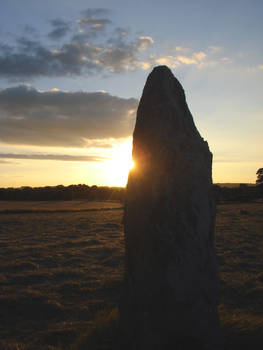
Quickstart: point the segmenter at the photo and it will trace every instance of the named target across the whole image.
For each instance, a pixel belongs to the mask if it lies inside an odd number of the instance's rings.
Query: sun
[[[130,163],[129,170],[132,170],[135,166],[135,164],[133,160],[131,160]]]
[[[135,165],[132,159],[132,139],[129,139],[113,147],[110,157],[110,159],[106,161],[106,167],[105,171],[107,171],[107,177],[112,186],[126,186],[129,171],[134,168]]]

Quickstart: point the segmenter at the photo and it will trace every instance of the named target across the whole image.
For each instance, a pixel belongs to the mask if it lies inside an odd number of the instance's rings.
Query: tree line
[[[215,196],[216,202],[220,203],[225,202],[246,202],[262,200],[263,198],[263,184],[254,185],[240,184],[239,186],[233,187],[223,186],[216,184],[214,186],[213,184],[213,189]]]
[[[257,178],[256,179],[256,185],[241,184],[235,187],[230,187],[217,185],[213,185],[214,194],[217,202],[234,202],[236,201],[241,202],[248,201],[263,200],[263,168],[259,168],[256,173]]]
[[[123,201],[125,194],[125,189],[121,187],[92,186],[90,186],[83,184],[79,184],[77,185],[72,185],[66,186],[60,185],[56,186],[34,187],[25,186],[18,188],[0,188],[0,200],[33,201],[44,201],[67,200],[77,200],[81,199],[88,200],[118,200]]]
[[[91,186],[83,184],[79,184],[77,185],[72,185],[66,186],[60,185],[56,186],[34,187],[25,186],[18,188],[0,188],[0,200],[32,201],[44,201],[67,200],[112,200],[125,201],[125,188],[121,187]],[[213,187],[214,194],[217,202],[237,202],[261,200],[263,199],[263,183],[261,182],[256,185],[241,184],[235,187],[229,187],[215,184]]]

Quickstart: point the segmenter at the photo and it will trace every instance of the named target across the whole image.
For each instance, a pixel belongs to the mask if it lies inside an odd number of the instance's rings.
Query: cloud
[[[89,8],[80,12],[85,17],[92,18],[94,17],[107,16],[109,15],[111,11],[109,9],[103,8]]]
[[[205,59],[206,55],[204,52],[194,52],[190,57],[186,56],[177,56],[176,58],[178,61],[187,65],[192,64],[196,65],[203,61]]]
[[[90,156],[70,155],[48,154],[17,154],[10,153],[6,154],[0,154],[0,163],[12,163],[4,160],[5,159],[13,159],[34,160],[45,160],[68,161],[89,162],[98,162],[103,161],[108,158],[98,156],[94,156],[88,155]]]
[[[103,35],[108,41],[111,34],[105,32],[107,28],[110,24],[113,24],[111,20],[107,18],[110,12],[109,10],[100,8],[102,9],[89,9],[85,11],[82,11],[82,17],[77,20],[77,28],[76,26],[77,32],[76,31],[72,38],[72,41],[85,42],[92,42]]]
[[[140,36],[137,41],[137,48],[140,49],[144,49],[154,44],[154,39],[153,41],[152,37],[148,36]]]
[[[113,139],[112,138],[110,139],[90,139],[92,140],[85,139],[85,147],[90,148],[101,148],[106,149],[113,148],[113,144],[112,143]]]
[[[147,63],[152,65],[157,64],[170,66],[168,67],[173,68],[177,68],[183,64],[186,65],[196,65],[200,67],[204,62],[207,56],[203,51],[198,51],[200,52],[194,52],[190,55],[186,56],[181,55],[177,55],[171,56],[173,55],[162,56],[157,58],[155,57],[151,57],[149,61],[144,62],[144,64],[147,68]],[[178,50],[178,51],[187,50],[184,48],[182,48],[182,50]]]
[[[150,61],[141,61],[140,64],[141,69],[146,70],[150,69],[152,67],[153,63]],[[171,65],[170,67],[172,68]]]
[[[168,55],[168,56],[161,57],[157,59],[155,59],[155,63],[159,64],[160,65],[166,65],[170,67],[171,68],[177,68],[180,64],[180,63],[177,59],[177,57],[171,56]]]
[[[75,23],[58,18],[49,22],[53,28],[47,35],[50,39],[57,40],[56,44],[51,45],[47,42],[43,42],[31,39],[30,35],[25,34],[8,44],[0,43],[0,77],[12,80],[27,80],[39,77],[49,77],[76,76],[85,74],[112,73],[118,73],[124,70],[134,70],[140,68],[140,53],[154,43],[153,39],[149,36],[130,37],[127,30],[117,27],[112,30],[106,30],[112,22],[107,18],[109,11],[105,9],[89,9],[81,13],[82,17]]]
[[[196,60],[194,58],[185,56],[178,56],[176,57],[178,61],[182,63],[187,65],[192,64],[196,64]]]
[[[219,46],[209,46],[208,49],[209,53],[214,54],[216,54],[222,52],[223,48]]]
[[[86,16],[78,20],[78,24],[82,27],[89,27],[89,29],[98,30],[104,30],[107,25],[113,22],[106,18],[97,18]]]
[[[231,58],[227,57],[223,57],[222,56],[221,61],[228,63],[232,63],[233,61]]]
[[[28,37],[32,37],[36,38],[39,37],[39,31],[35,28],[31,26],[26,24],[23,29],[24,34],[30,36]]]
[[[0,156],[0,164],[16,164],[16,163],[11,161],[7,161],[3,159],[2,160]]]
[[[192,56],[195,60],[196,58],[196,62],[198,62],[203,61],[206,57],[207,56],[204,52],[200,51],[201,52],[194,52]]]
[[[60,39],[70,32],[71,28],[71,22],[63,20],[58,18],[58,19],[51,20],[50,22],[53,27],[53,29],[48,35],[49,38],[55,40]]]
[[[247,158],[244,161],[244,158],[236,156],[221,156],[223,157],[218,156],[214,157],[214,163],[256,163],[261,162],[261,157],[259,157],[251,155],[251,156]]]
[[[98,59],[95,61],[98,66],[103,67],[112,72],[120,72],[124,70],[134,70],[141,67],[141,62],[136,58],[136,54],[140,51],[143,50],[153,43],[153,39],[149,37],[138,37],[135,41],[128,43],[123,43],[120,41],[117,45],[110,48],[104,50],[98,55]]]
[[[186,52],[189,51],[189,48],[187,48],[180,46],[176,46],[175,49],[177,51],[182,51]]]
[[[22,85],[11,88],[0,90],[0,141],[10,144],[17,144],[47,146],[76,147],[88,147],[109,146],[110,143],[102,139],[127,137],[131,135],[134,126],[135,118],[135,112],[138,104],[137,100],[132,98],[128,99],[117,97],[104,92],[87,92],[83,91],[73,92],[67,92],[54,89],[47,91],[39,91],[27,85]]]

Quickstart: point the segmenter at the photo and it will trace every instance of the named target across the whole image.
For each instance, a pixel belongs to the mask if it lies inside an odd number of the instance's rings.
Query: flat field
[[[94,211],[102,209],[112,209],[121,208],[122,204],[117,201],[91,201],[84,200],[80,201],[0,201],[0,213],[7,213],[12,212],[10,213],[41,212],[64,212],[75,211],[73,212],[82,211]]]
[[[68,349],[73,344],[72,349],[85,349],[78,340],[84,337],[88,330],[92,328],[102,309],[105,315],[116,309],[119,302],[123,275],[124,246],[122,221],[123,211],[121,203],[103,202],[79,202],[0,202],[0,349],[11,350],[45,349],[54,350]],[[216,244],[219,266],[221,289],[221,298],[219,309],[221,322],[228,349],[262,349],[263,337],[263,203],[220,204],[217,208]]]

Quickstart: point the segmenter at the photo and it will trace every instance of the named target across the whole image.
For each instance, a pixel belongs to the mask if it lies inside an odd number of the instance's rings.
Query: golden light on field
[[[111,158],[104,163],[105,165],[106,176],[107,176],[109,182],[112,183],[112,186],[125,186],[127,182],[128,174],[131,169],[134,168],[134,163],[132,159],[132,139],[127,140],[129,141],[125,141],[115,146],[112,151],[110,157]]]

